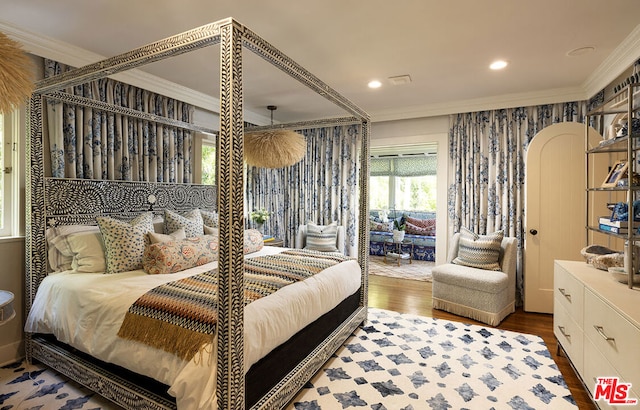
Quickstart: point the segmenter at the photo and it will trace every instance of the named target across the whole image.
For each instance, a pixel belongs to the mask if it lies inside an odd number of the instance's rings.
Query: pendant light
[[[22,49],[19,43],[11,39],[6,35],[0,32],[0,113],[8,113],[24,102],[30,96],[33,91],[34,87],[33,77],[34,73],[32,62]]]
[[[252,166],[264,168],[281,168],[293,165],[302,160],[306,154],[306,142],[304,136],[291,130],[279,129],[259,131],[245,133],[244,140],[244,154],[246,163]],[[267,108],[271,113],[271,125],[273,125],[273,113],[278,107],[270,104]]]

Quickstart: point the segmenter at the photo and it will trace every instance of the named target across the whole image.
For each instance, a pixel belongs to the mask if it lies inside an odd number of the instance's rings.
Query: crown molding
[[[0,21],[0,30],[12,39],[21,43],[25,51],[31,54],[56,61],[74,67],[79,67],[105,59],[106,57],[49,37],[24,30],[14,25]],[[185,102],[214,113],[220,113],[220,99],[211,96],[177,84],[144,72],[138,69],[133,69],[125,72],[114,74],[110,78],[175,99]],[[244,120],[257,125],[266,125],[270,123],[270,118],[245,110]]]
[[[572,88],[564,88],[545,90],[528,93],[507,94],[493,97],[456,101],[450,101],[438,104],[432,104],[407,108],[403,108],[402,111],[390,111],[371,113],[372,122],[399,120],[422,117],[429,117],[471,112],[499,109],[548,104],[572,101],[580,101],[586,99],[586,94],[581,87],[576,87]]]
[[[604,88],[612,83],[614,80],[635,63],[640,55],[640,25],[638,25],[613,51],[586,80],[583,85],[586,95],[590,98]]]

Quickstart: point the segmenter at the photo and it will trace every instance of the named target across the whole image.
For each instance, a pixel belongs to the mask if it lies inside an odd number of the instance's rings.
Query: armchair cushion
[[[503,231],[499,231],[486,235],[478,235],[471,231],[463,227],[461,229],[458,247],[458,253],[456,258],[451,261],[455,264],[487,270],[501,270],[499,262],[502,240],[504,236]]]
[[[334,251],[344,252],[345,244],[345,230],[344,226],[338,225],[335,222],[329,225],[322,226],[310,222],[306,225],[299,225],[298,231],[296,236],[295,247],[301,249],[305,248],[310,249],[326,251]]]

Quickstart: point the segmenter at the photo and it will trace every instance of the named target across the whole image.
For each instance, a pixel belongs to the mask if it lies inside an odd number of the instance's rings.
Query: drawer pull
[[[604,331],[602,326],[595,325],[593,326],[603,339],[607,341],[615,341],[615,338],[610,337],[606,335]]]
[[[558,328],[562,335],[569,340],[571,339],[571,335],[565,332],[565,327],[563,326],[558,326]]]
[[[558,288],[559,292],[568,300],[571,301],[571,294],[567,293],[566,292],[564,288]]]

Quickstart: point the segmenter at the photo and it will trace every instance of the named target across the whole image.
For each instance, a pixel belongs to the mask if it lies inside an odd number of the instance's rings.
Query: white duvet
[[[170,386],[169,393],[175,396],[179,410],[216,409],[215,386],[216,352],[214,346],[207,346],[204,356],[197,355],[190,361],[184,361],[173,354],[152,348],[144,344],[118,338],[117,334],[127,309],[143,294],[156,286],[215,268],[217,261],[209,264],[168,275],[149,275],[141,270],[109,275],[103,274],[66,272],[49,275],[40,285],[25,325],[25,332],[54,334],[57,339],[101,360],[116,364],[159,381]],[[248,305],[244,311],[245,370],[298,331],[336,306],[360,287],[360,268],[356,261],[352,260],[333,266],[301,282],[294,283]],[[248,256],[252,257],[282,252],[283,248],[265,246],[261,251]]]

